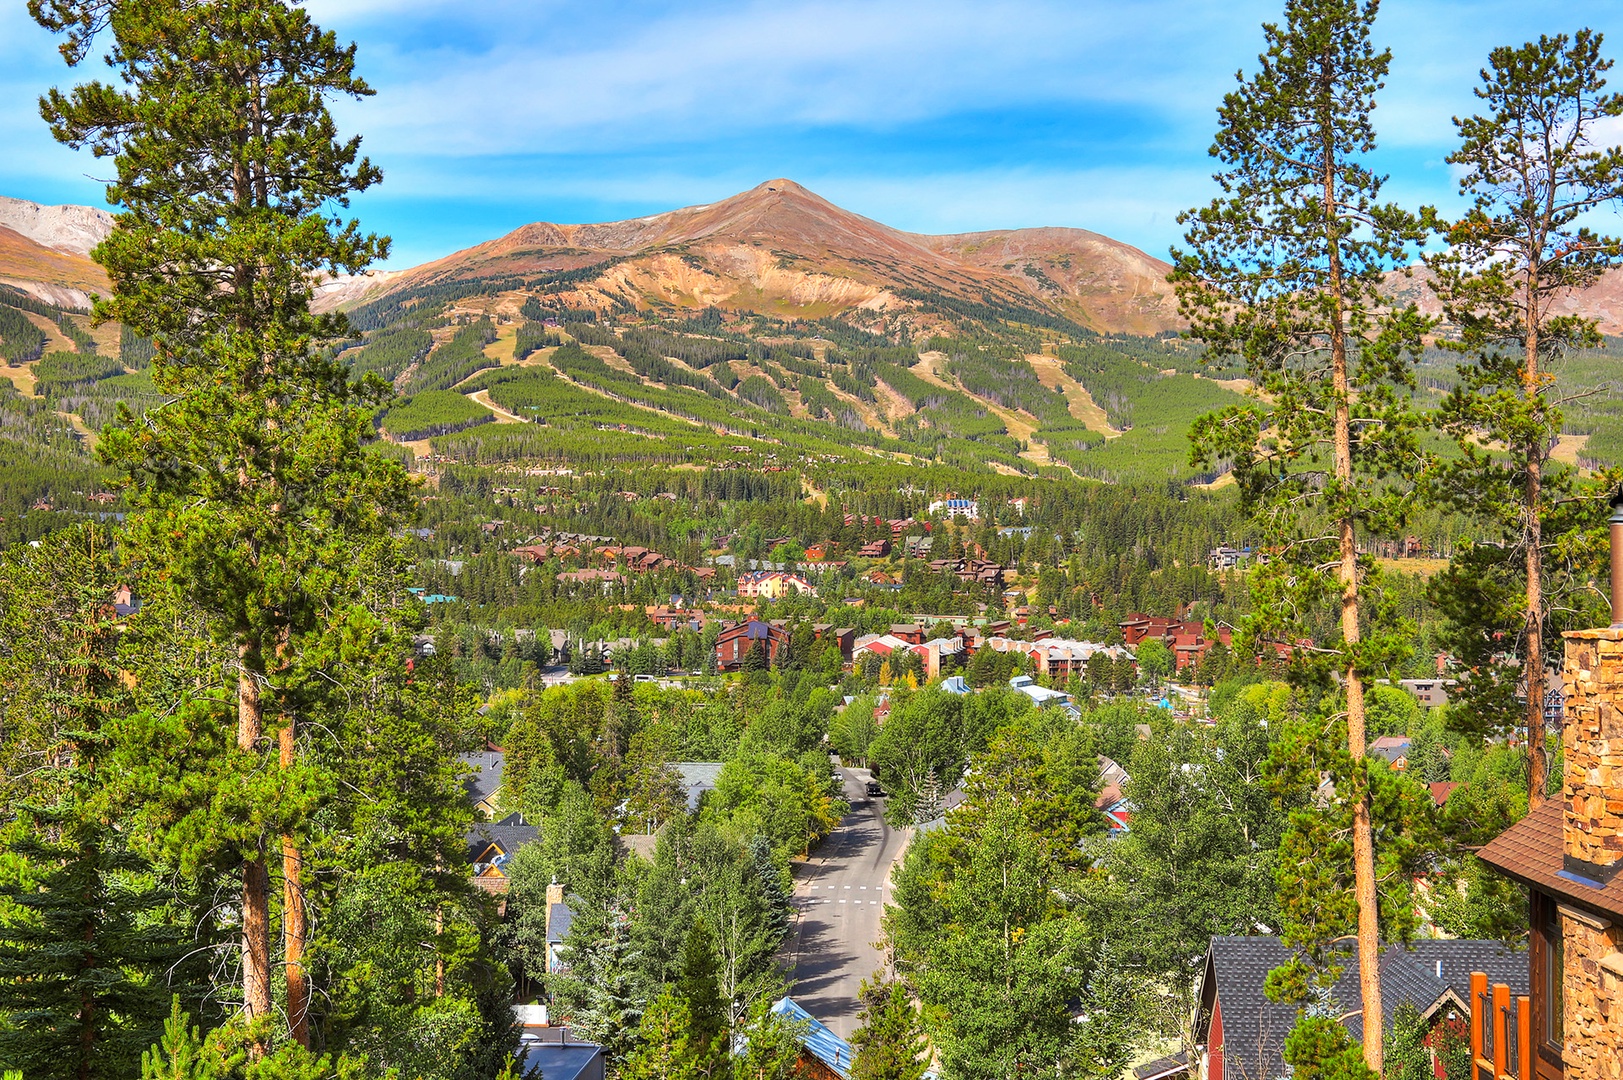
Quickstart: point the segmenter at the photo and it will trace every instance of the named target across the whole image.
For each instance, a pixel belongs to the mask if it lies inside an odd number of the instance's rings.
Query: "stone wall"
[[[1623,930],[1585,912],[1564,906],[1560,909],[1565,953],[1564,990],[1565,1080],[1623,1080],[1623,950]]]
[[[1571,859],[1602,870],[1623,860],[1623,630],[1611,628],[1568,632],[1563,680],[1566,699],[1563,733],[1565,818],[1564,850],[1571,869],[1582,874],[1584,868],[1571,866]]]
[[[1562,735],[1564,759],[1564,853],[1569,871],[1599,877],[1623,860],[1623,630],[1610,628],[1567,633],[1564,678],[1566,709]],[[1623,928],[1580,909],[1560,907],[1564,952],[1564,1059],[1566,1080],[1623,1080]]]

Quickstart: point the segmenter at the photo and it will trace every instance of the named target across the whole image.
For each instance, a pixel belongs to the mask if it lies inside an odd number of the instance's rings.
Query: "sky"
[[[1178,212],[1214,197],[1210,146],[1217,104],[1263,47],[1261,23],[1281,17],[1283,0],[776,0],[772,2],[563,0],[308,0],[313,18],[359,46],[358,67],[377,95],[334,103],[343,131],[357,133],[386,180],[352,205],[366,227],[394,237],[390,266],[410,266],[497,236],[526,223],[618,220],[721,199],[778,176],[790,178],[849,210],[909,231],[939,233],[1049,225],[1093,229],[1162,257],[1179,240]],[[1388,196],[1409,204],[1459,205],[1447,156],[1454,144],[1452,117],[1474,110],[1473,88],[1490,49],[1590,25],[1623,50],[1623,0],[1528,3],[1523,0],[1387,0],[1376,25],[1376,43],[1393,49],[1392,71],[1377,108],[1378,168],[1389,175]],[[37,116],[39,93],[97,74],[64,67],[51,37],[28,20],[22,0],[0,4],[0,193],[42,202],[102,205],[108,165],[54,143]]]

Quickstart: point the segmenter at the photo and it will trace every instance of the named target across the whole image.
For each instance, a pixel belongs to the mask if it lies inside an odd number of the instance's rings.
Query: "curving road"
[[[911,830],[892,830],[883,820],[883,801],[865,795],[868,770],[842,768],[846,797],[853,808],[808,861],[795,867],[794,901],[799,915],[789,941],[794,969],[794,998],[808,1013],[845,1039],[857,1028],[859,984],[882,967],[885,959],[877,944],[881,939],[880,918],[890,894],[890,870],[904,852]]]

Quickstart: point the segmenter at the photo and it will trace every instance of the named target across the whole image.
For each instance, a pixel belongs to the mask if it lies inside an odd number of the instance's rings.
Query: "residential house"
[[[539,839],[539,829],[527,823],[521,813],[514,813],[494,822],[481,822],[467,835],[467,851],[475,886],[490,892],[505,893],[509,885],[505,865],[520,848]]]
[[[716,647],[718,671],[727,672],[739,670],[745,657],[758,643],[765,652],[768,663],[774,662],[780,650],[789,643],[789,634],[784,627],[752,618],[742,622],[724,624],[718,636]]]
[[[864,558],[880,558],[888,556],[891,551],[891,541],[887,539],[880,539],[863,544],[858,550],[857,555]]]
[[[691,813],[697,810],[703,795],[715,787],[723,767],[722,762],[673,762],[670,767],[676,771],[685,794],[687,810]]]
[[[546,970],[550,973],[559,973],[567,970],[568,966],[563,945],[572,924],[573,912],[566,900],[564,887],[554,879],[546,889],[545,900],[547,905],[545,923],[546,948],[545,952]]]
[[[1473,1047],[1498,1073],[1504,1046],[1512,1042],[1531,1071],[1515,1074],[1533,1080],[1582,1080],[1623,1077],[1623,641],[1623,580],[1613,577],[1613,627],[1566,632],[1564,668],[1563,788],[1561,797],[1546,801],[1479,851],[1481,860],[1528,888],[1531,934],[1523,980],[1530,988],[1528,999],[1509,1003],[1516,984],[1491,989],[1497,1017],[1513,1017],[1525,1039],[1518,1040],[1498,1022],[1473,1026]],[[1623,508],[1614,500],[1613,539],[1615,561]]]
[[[473,771],[464,781],[464,789],[475,810],[483,819],[494,820],[501,815],[501,782],[505,759],[504,750],[488,742],[484,751],[458,755],[458,760]]]
[[[1250,558],[1250,549],[1239,549],[1224,545],[1219,545],[1210,552],[1208,558],[1209,568],[1214,571],[1223,571],[1235,569],[1245,564]]]
[[[1282,1080],[1290,1074],[1282,1058],[1284,1042],[1297,1020],[1298,1006],[1269,1001],[1264,990],[1268,972],[1285,964],[1293,952],[1276,937],[1218,937],[1211,940],[1201,981],[1195,1035],[1200,1051],[1198,1077],[1202,1080]],[[1448,939],[1387,944],[1379,959],[1384,1027],[1388,1033],[1399,1005],[1410,1004],[1432,1025],[1470,1016],[1472,973],[1484,973],[1504,984],[1527,986],[1527,955],[1494,941]],[[1360,1043],[1363,1037],[1358,958],[1355,954],[1338,958],[1344,972],[1330,991],[1328,1006]]]
[[[798,1028],[802,1050],[796,1076],[805,1080],[847,1080],[853,1061],[852,1046],[814,1018],[790,998],[784,997],[771,1006],[773,1014],[785,1019]]]
[[[1454,679],[1428,678],[1424,679],[1399,679],[1399,686],[1410,693],[1423,708],[1436,708],[1449,704],[1448,690],[1457,684]]]
[[[802,576],[781,571],[752,571],[738,576],[738,591],[742,597],[775,600],[794,594],[816,596],[816,589]]]
[[[1029,697],[1040,708],[1061,708],[1079,717],[1080,711],[1073,698],[1069,693],[1040,686],[1033,681],[1031,677],[1022,675],[1012,678],[1009,683],[1010,688]]]
[[[904,546],[906,557],[917,559],[928,559],[932,550],[935,538],[931,536],[910,536],[905,539]]]
[[[1407,770],[1410,739],[1406,736],[1381,736],[1369,743],[1369,755],[1385,760],[1395,771],[1401,772]]]

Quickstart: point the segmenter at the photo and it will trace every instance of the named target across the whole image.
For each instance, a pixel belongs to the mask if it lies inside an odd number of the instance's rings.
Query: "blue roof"
[[[948,693],[961,695],[971,693],[971,689],[967,684],[963,676],[955,675],[941,681],[940,688]]]
[[[808,1025],[802,1039],[803,1047],[842,1077],[848,1077],[853,1058],[853,1052],[850,1044],[836,1036],[831,1030],[813,1018],[790,998],[784,997],[773,1005],[772,1011],[775,1015]]]

